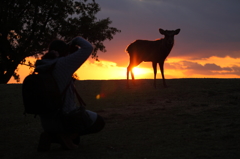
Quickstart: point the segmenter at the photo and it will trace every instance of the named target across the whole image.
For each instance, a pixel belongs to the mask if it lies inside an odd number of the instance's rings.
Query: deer
[[[129,71],[131,74],[132,79],[134,82],[134,75],[132,69],[137,66],[142,62],[152,62],[152,66],[154,71],[154,86],[156,89],[156,80],[157,68],[157,64],[159,64],[163,82],[163,86],[166,88],[167,86],[165,81],[164,72],[164,62],[167,57],[170,53],[173,47],[174,43],[174,36],[179,34],[180,30],[181,29],[171,30],[164,30],[160,28],[159,29],[160,34],[164,35],[164,38],[155,40],[154,41],[146,40],[136,40],[129,45],[126,49],[126,51],[129,55],[130,58],[128,67],[127,68],[127,86],[129,89]]]

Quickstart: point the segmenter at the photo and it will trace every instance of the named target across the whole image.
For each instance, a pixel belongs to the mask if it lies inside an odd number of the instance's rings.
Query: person
[[[37,60],[36,65],[36,70],[41,71],[47,70],[54,65],[54,68],[52,72],[58,86],[60,92],[65,92],[65,98],[62,108],[62,114],[68,114],[75,111],[78,107],[75,101],[74,80],[72,77],[74,73],[87,59],[93,51],[93,46],[86,40],[81,37],[76,37],[68,44],[61,40],[54,40],[50,45],[47,53],[43,56],[41,60]],[[40,136],[38,147],[38,151],[46,151],[50,150],[51,143],[59,143],[66,149],[75,149],[78,147],[79,141],[80,136],[93,133],[96,133],[102,130],[105,124],[105,123],[102,117],[96,113],[88,110],[86,111],[92,122],[90,127],[80,132],[69,132],[64,125],[62,117],[59,113],[45,114],[41,114],[39,115],[44,132]]]

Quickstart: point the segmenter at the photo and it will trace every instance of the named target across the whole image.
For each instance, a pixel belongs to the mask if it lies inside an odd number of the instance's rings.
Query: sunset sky
[[[240,1],[238,0],[148,0],[95,0],[100,5],[101,10],[97,15],[98,20],[109,17],[113,23],[110,26],[120,29],[122,33],[117,33],[111,41],[104,41],[107,51],[106,53],[98,52],[100,63],[90,58],[77,72],[81,80],[96,79],[126,79],[126,68],[129,61],[129,57],[125,50],[130,43],[137,39],[155,40],[163,37],[158,30],[160,28],[170,30],[181,29],[180,33],[175,36],[175,44],[164,65],[165,71],[165,76],[167,79],[176,78],[240,78]],[[135,79],[153,79],[153,71],[150,62],[140,64],[135,71]],[[19,67],[21,82],[29,72],[29,69],[25,67]],[[162,78],[158,67],[158,73],[157,78]],[[12,79],[9,83],[16,83]]]

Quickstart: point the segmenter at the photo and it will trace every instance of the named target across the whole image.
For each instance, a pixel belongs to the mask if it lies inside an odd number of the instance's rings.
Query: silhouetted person
[[[43,56],[41,60],[36,61],[36,70],[45,70],[50,68],[54,63],[53,75],[56,81],[59,88],[60,92],[63,92],[65,88],[67,88],[64,102],[62,110],[62,114],[66,114],[74,112],[78,107],[75,101],[75,94],[73,85],[74,81],[72,77],[74,72],[85,62],[92,52],[93,48],[89,42],[84,39],[80,37],[76,37],[68,44],[61,40],[56,40],[51,43],[49,47],[48,53]],[[90,117],[92,121],[91,127],[79,132],[73,132],[67,129],[63,121],[62,115],[59,115],[59,113],[47,114],[40,114],[41,123],[44,130],[45,131],[41,134],[38,149],[38,151],[46,151],[50,149],[51,143],[55,142],[61,144],[67,149],[76,149],[79,142],[79,136],[98,132],[103,129],[105,123],[102,117],[96,113],[88,110],[86,110]],[[73,123],[69,123],[70,126]],[[78,126],[77,124],[73,126]]]

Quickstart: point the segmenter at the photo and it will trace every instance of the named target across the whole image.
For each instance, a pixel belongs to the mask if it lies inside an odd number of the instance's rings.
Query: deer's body
[[[174,35],[176,35],[180,32],[180,28],[174,31],[165,31],[161,29],[159,29],[159,30],[161,34],[165,35],[166,36],[162,39],[157,40],[153,41],[143,40],[137,40],[132,43],[128,46],[126,50],[129,54],[130,58],[129,66],[127,68],[127,82],[129,79],[129,72],[131,72],[132,79],[134,80],[134,75],[132,71],[132,69],[136,66],[138,66],[141,62],[145,61],[146,62],[152,62],[152,64],[154,72],[154,85],[156,88],[156,79],[157,67],[157,63],[159,64],[162,76],[163,82],[164,87],[166,87],[166,83],[165,82],[163,65],[166,58],[169,54],[174,44]]]

